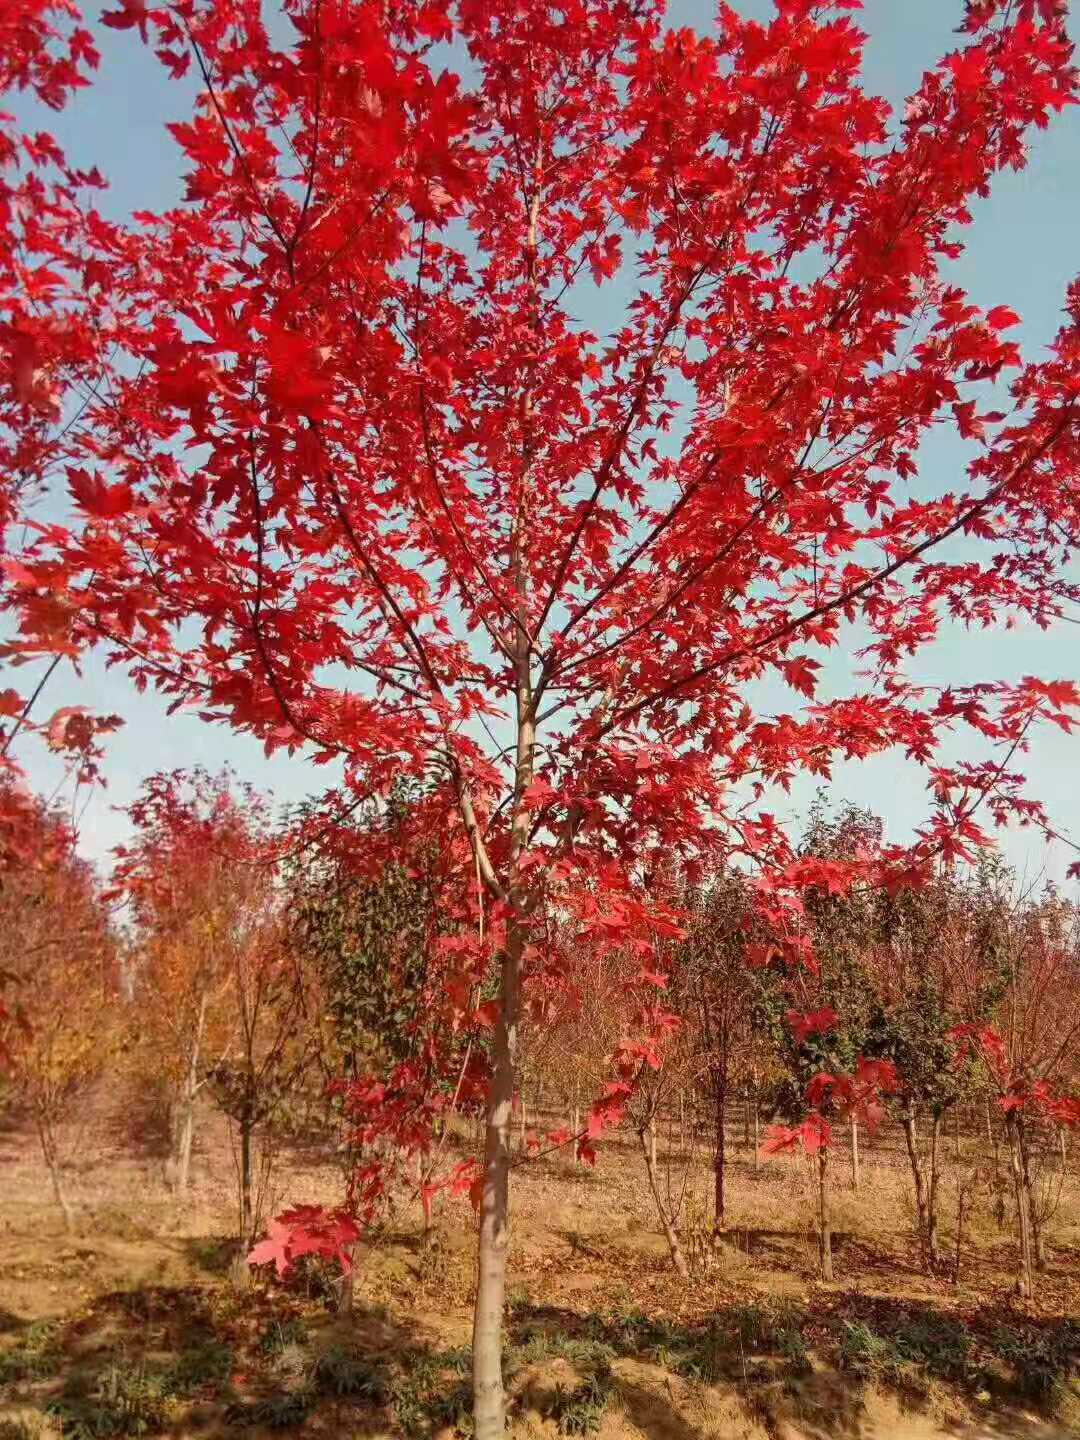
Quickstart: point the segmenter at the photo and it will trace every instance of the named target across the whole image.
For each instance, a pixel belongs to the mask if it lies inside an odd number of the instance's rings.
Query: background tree
[[[319,809],[310,806],[293,816],[294,824],[316,826],[314,842],[303,843],[286,858],[284,872],[293,942],[318,970],[331,1029],[333,1052],[324,1058],[327,1079],[355,1075],[404,1060],[417,1050],[432,946],[437,932],[438,846],[430,837],[415,836],[414,795],[406,784],[396,785],[386,805],[319,834]]]
[[[866,954],[872,939],[874,918],[873,889],[867,879],[881,850],[882,823],[873,813],[848,803],[832,817],[820,793],[808,815],[799,861],[809,883],[802,912],[806,936],[812,945],[813,964],[793,969],[765,948],[757,1012],[788,1072],[777,1096],[777,1108],[793,1119],[804,1113],[808,1100],[813,1106],[801,1132],[804,1147],[816,1160],[818,1176],[819,1255],[823,1279],[833,1279],[829,1185],[829,1154],[835,1122],[844,1118],[856,1125],[860,1106],[852,1103],[852,1078],[861,1074],[864,1088],[871,1072],[864,1067],[873,1013],[873,995],[866,968]],[[775,1127],[765,1151],[771,1153],[791,1142],[800,1131]]]
[[[24,816],[25,863],[5,866],[0,883],[0,971],[11,976],[18,1009],[0,1019],[0,1051],[7,1057],[3,1090],[31,1114],[57,1202],[68,1229],[74,1228],[75,1216],[62,1179],[66,1156],[63,1129],[75,1117],[123,1041],[118,1012],[117,951],[107,912],[92,870],[73,853],[71,832],[64,820],[34,801],[31,816]]]
[[[746,947],[752,940],[753,903],[744,877],[733,871],[722,871],[685,896],[682,904],[687,913],[687,938],[674,944],[670,964],[674,1006],[689,1032],[706,1087],[713,1128],[714,1206],[714,1235],[719,1236],[724,1224],[725,1199],[726,1119],[736,1061],[749,1048],[751,1011],[754,997],[753,977],[746,962]]]
[[[286,1119],[282,1112],[303,1081],[318,1046],[318,1033],[309,1016],[309,994],[302,966],[289,945],[287,933],[276,910],[276,897],[268,895],[243,929],[229,937],[231,983],[227,1000],[233,1012],[229,1054],[207,1073],[211,1096],[237,1129],[240,1257],[245,1258],[266,1215],[259,1201],[267,1197],[273,1156],[272,1123]],[[256,1142],[262,1135],[261,1184],[255,1190]]]
[[[939,1259],[938,1193],[941,1171],[940,1141],[944,1115],[974,1090],[973,1065],[957,1054],[953,1036],[958,1025],[986,1023],[1003,991],[1000,927],[989,881],[993,863],[987,860],[981,872],[968,876],[957,870],[943,872],[922,890],[876,891],[876,928],[867,957],[877,1001],[869,1026],[867,1052],[893,1061],[899,1079],[895,1102],[899,1110],[913,1183],[918,1240],[925,1268],[934,1269]],[[928,1143],[919,1141],[919,1114],[930,1117]]]
[[[116,851],[113,886],[128,902],[133,934],[134,972],[132,982],[144,1053],[167,1087],[170,1146],[167,1174],[179,1195],[188,1189],[197,1100],[237,1039],[236,958],[249,931],[261,925],[266,902],[267,814],[253,791],[237,786],[227,771],[213,777],[199,769],[150,777],[129,812],[136,838]]]
[[[991,1025],[969,1024],[958,1028],[962,1051],[975,1048],[982,1056],[997,1091],[997,1101],[1004,1116],[1016,1211],[1019,1246],[1018,1291],[1027,1298],[1034,1295],[1035,1271],[1045,1266],[1045,1225],[1054,1207],[1039,1195],[1038,1169],[1056,1149],[1057,1127],[1080,1128],[1080,1070],[1077,1065],[1076,1042],[1080,1034],[1080,928],[1075,907],[1050,890],[1040,898],[1030,897],[1006,868],[991,873],[997,935],[1002,948],[1005,977],[1004,995]]]

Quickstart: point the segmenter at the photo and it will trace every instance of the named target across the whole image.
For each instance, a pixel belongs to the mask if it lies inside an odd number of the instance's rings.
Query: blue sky
[[[1027,171],[998,178],[992,198],[977,202],[966,254],[952,266],[957,280],[979,305],[1009,304],[1024,317],[1017,338],[1033,355],[1059,328],[1064,287],[1080,267],[1080,107],[1073,108],[1036,139]],[[267,760],[257,742],[184,714],[168,718],[155,695],[138,695],[124,675],[91,659],[80,676],[61,670],[52,681],[41,714],[68,703],[122,715],[126,725],[110,743],[105,769],[108,787],[90,798],[82,818],[81,841],[85,854],[99,860],[127,833],[126,819],[114,809],[129,802],[144,776],[163,767],[228,764],[284,804],[325,786],[332,776],[281,754]],[[95,24],[104,60],[97,84],[59,117],[49,113],[37,122],[57,135],[74,162],[99,165],[112,182],[103,207],[113,215],[165,208],[180,196],[178,152],[163,123],[186,116],[195,82],[170,83],[131,31],[119,33]],[[898,106],[916,85],[925,69],[955,44],[963,0],[868,0],[858,22],[869,34],[864,74],[868,88]],[[1055,632],[951,633],[920,658],[914,672],[924,680],[955,683],[1035,673],[1049,678],[1076,677],[1080,667],[1080,629],[1067,626]],[[837,770],[833,792],[885,814],[890,833],[901,839],[926,813],[922,777],[899,757],[885,756]],[[1059,826],[1080,836],[1080,739],[1049,728],[1041,731],[1023,767]],[[1045,865],[1049,876],[1060,878],[1072,856],[1058,846],[1047,855],[1029,835],[1008,835],[1004,845],[1013,861],[1029,869]],[[935,471],[935,488],[945,488],[963,458],[959,448],[937,439],[924,449],[924,463]],[[53,759],[30,743],[19,756],[36,787],[47,793],[63,778]],[[670,22],[710,29],[713,6],[698,0],[670,0]],[[786,814],[805,804],[817,782],[808,782],[774,808]],[[741,12],[765,19],[773,8],[766,0],[735,0]],[[774,703],[794,709],[792,696],[778,694]]]

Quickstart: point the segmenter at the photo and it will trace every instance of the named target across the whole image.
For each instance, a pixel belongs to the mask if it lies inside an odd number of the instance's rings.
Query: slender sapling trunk
[[[689,1270],[674,1224],[663,1199],[659,1185],[654,1147],[647,1135],[648,1125],[638,1129],[639,1140],[645,1163],[650,1188],[673,1264],[681,1278],[689,1279]]]
[[[60,1160],[52,1118],[40,1111],[37,1116],[37,1127],[42,1154],[48,1169],[56,1203],[62,1215],[65,1228],[69,1233],[75,1229],[75,1218],[74,1211],[66,1195],[63,1185]]]
[[[714,1236],[718,1236],[723,1227],[725,1218],[725,1175],[726,1143],[725,1122],[726,1088],[723,1075],[714,1075],[714,1122],[715,1126],[714,1149]]]
[[[852,1189],[858,1191],[860,1183],[860,1168],[859,1145],[858,1122],[854,1115],[851,1120],[851,1152],[852,1174]]]
[[[1021,1298],[1030,1299],[1033,1294],[1033,1254],[1029,1197],[1024,1180],[1020,1128],[1020,1122],[1014,1110],[1007,1113],[1006,1127],[1017,1216],[1019,1246],[1017,1290]]]
[[[819,1242],[819,1259],[822,1278],[829,1283],[833,1280],[832,1238],[828,1188],[828,1149],[823,1144],[818,1153]]]

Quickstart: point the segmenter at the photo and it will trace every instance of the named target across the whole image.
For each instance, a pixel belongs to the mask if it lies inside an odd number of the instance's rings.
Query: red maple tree
[[[710,35],[666,29],[659,0],[283,0],[284,24],[268,27],[259,0],[127,0],[103,17],[176,76],[195,72],[202,88],[190,119],[170,127],[185,161],[186,197],[171,211],[107,227],[51,140],[4,131],[5,205],[0,210],[1,420],[36,477],[62,476],[80,520],[37,530],[4,564],[24,647],[52,653],[95,645],[174,702],[344,769],[342,804],[409,774],[433,783],[476,924],[442,949],[446,993],[460,998],[460,1024],[493,1024],[474,1350],[477,1436],[502,1435],[501,1334],[517,1025],[533,990],[567,960],[556,933],[641,953],[640,1002],[589,1132],[618,1115],[628,1086],[666,1033],[652,951],[677,922],[639,882],[658,862],[693,870],[705,836],[760,872],[758,920],[793,964],[807,960],[799,900],[806,885],[846,883],[798,865],[766,794],[798,773],[895,747],[928,770],[935,802],[914,847],[885,855],[891,884],[919,880],[933,854],[957,857],[981,841],[983,820],[1045,819],[1015,767],[1037,720],[1070,726],[1080,693],[1068,679],[929,688],[907,674],[906,661],[950,624],[1051,623],[1077,594],[1067,568],[1077,537],[1080,285],[1047,359],[1023,362],[1007,305],[982,312],[942,272],[996,171],[1023,165],[1028,134],[1077,95],[1061,0],[968,0],[956,49],[928,72],[900,118],[861,88],[858,1],[779,0],[768,25],[721,5]],[[68,0],[19,0],[5,7],[2,79],[58,104],[96,59]],[[946,489],[918,468],[920,442],[945,427],[964,437],[972,458]],[[861,651],[846,694],[816,698],[822,655],[846,647]],[[761,698],[764,678],[805,697],[779,715]],[[982,758],[947,764],[941,744],[960,732]],[[499,974],[498,1004],[471,1013],[478,981]]]

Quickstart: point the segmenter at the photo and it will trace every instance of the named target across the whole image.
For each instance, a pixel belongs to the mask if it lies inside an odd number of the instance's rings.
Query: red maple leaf
[[[985,318],[988,326],[995,330],[1001,330],[1013,327],[1021,322],[1021,317],[1011,308],[1005,305],[998,305],[988,311]]]
[[[787,1019],[797,1043],[802,1044],[809,1036],[827,1032],[836,1025],[839,1017],[836,1011],[830,1007],[824,1007],[812,1012],[803,1013],[793,1010],[787,1011]]]
[[[68,474],[69,489],[77,504],[91,516],[104,519],[114,518],[130,510],[133,500],[133,493],[130,486],[122,482],[109,486],[99,474],[69,467]]]
[[[100,17],[102,24],[118,30],[137,28],[141,38],[145,43],[148,39],[147,28],[149,13],[146,0],[121,0],[121,9],[113,11],[103,11]]]

